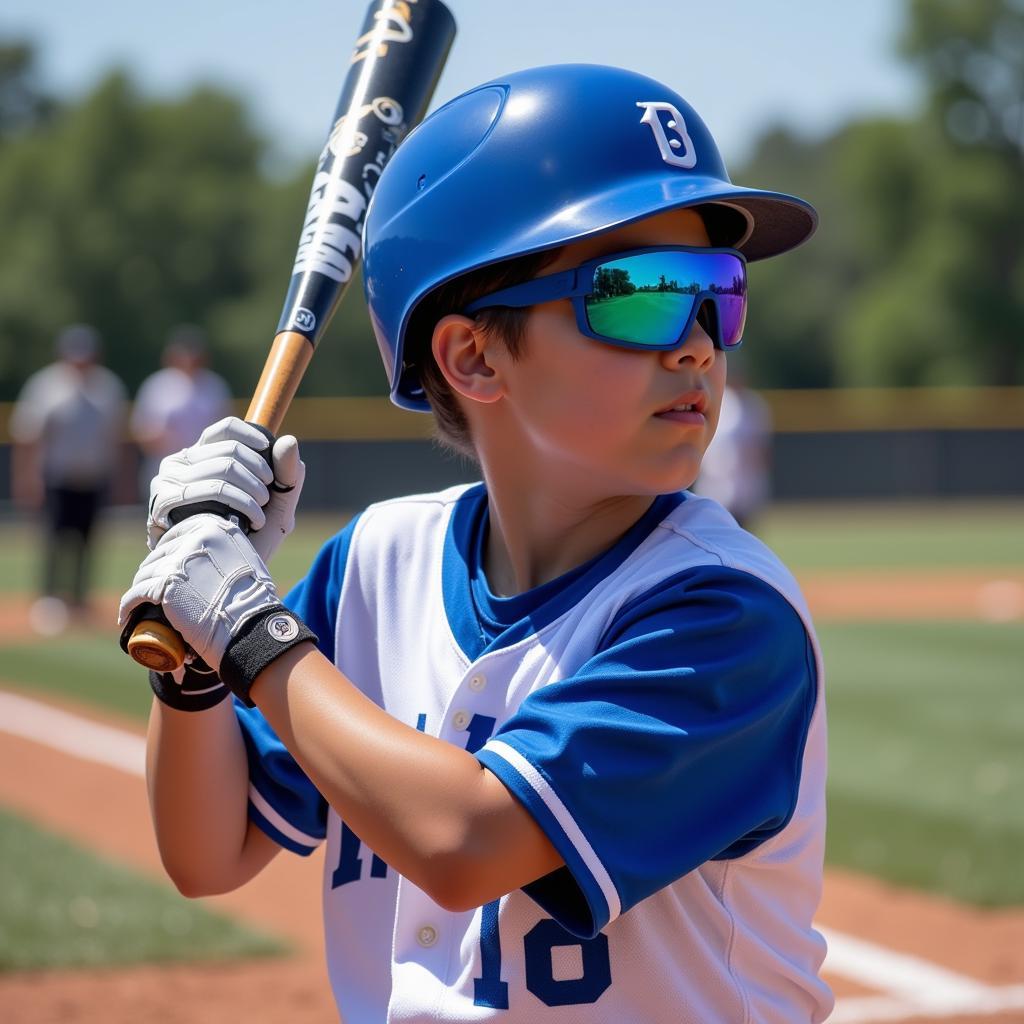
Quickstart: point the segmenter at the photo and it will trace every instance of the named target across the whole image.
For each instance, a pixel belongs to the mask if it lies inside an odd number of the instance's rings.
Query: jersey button
[[[470,715],[465,711],[461,710],[456,712],[455,712],[452,718],[452,723],[455,729],[460,730],[465,730],[468,726],[470,722]]]
[[[486,685],[486,677],[482,674],[475,674],[469,681],[469,685],[470,689],[476,692],[482,691]]]
[[[417,934],[417,940],[420,945],[424,947],[432,947],[436,942],[438,937],[436,929],[431,926],[427,925],[420,928]]]

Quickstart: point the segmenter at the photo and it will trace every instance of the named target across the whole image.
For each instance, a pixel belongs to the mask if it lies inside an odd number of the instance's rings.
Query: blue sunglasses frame
[[[715,311],[712,335],[715,348],[731,352],[741,346],[742,336],[732,345],[723,344],[717,293],[710,291],[694,293],[689,314],[678,338],[674,342],[655,344],[629,341],[600,334],[591,329],[586,308],[586,298],[593,294],[596,272],[599,267],[631,257],[654,253],[671,252],[701,255],[729,254],[738,258],[744,273],[744,300],[746,296],[746,260],[740,251],[730,248],[676,246],[653,246],[620,252],[589,260],[573,268],[540,277],[496,291],[473,301],[462,311],[468,316],[487,308],[504,307],[521,308],[565,298],[572,300],[578,328],[583,335],[605,343],[625,348],[652,351],[668,351],[676,349],[686,341],[703,305],[710,301]]]

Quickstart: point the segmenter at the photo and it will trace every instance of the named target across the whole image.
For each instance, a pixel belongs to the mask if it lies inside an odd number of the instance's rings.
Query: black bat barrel
[[[318,163],[288,292],[277,330],[302,334],[315,346],[335,310],[361,257],[361,232],[366,209],[381,172],[406,134],[422,119],[456,32],[454,17],[440,0],[376,0],[369,8],[335,112],[333,126]]]

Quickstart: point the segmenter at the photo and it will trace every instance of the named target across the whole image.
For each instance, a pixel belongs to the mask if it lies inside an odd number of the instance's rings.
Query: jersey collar
[[[664,518],[686,498],[685,491],[656,497],[649,508],[615,544],[589,561],[546,583],[520,594],[509,597],[499,597],[490,590],[482,565],[483,551],[489,523],[486,487],[480,484],[466,490],[457,500],[448,524],[443,556],[443,594],[445,611],[453,634],[459,646],[472,662],[487,653],[507,647],[540,631],[575,605],[595,586],[618,569]]]

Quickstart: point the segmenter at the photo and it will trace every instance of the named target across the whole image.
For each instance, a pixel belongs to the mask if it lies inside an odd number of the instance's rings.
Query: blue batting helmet
[[[788,195],[732,185],[710,131],[689,104],[670,88],[648,77],[622,69],[590,65],[558,65],[517,72],[470,90],[438,109],[406,138],[385,169],[371,200],[364,227],[364,280],[371,320],[390,380],[392,401],[406,409],[429,409],[416,373],[402,360],[406,334],[413,310],[428,293],[445,282],[486,265],[563,245],[667,210],[711,204],[732,207],[740,236],[727,241],[752,261],[785,252],[806,240],[816,228],[816,212],[808,203]]]

